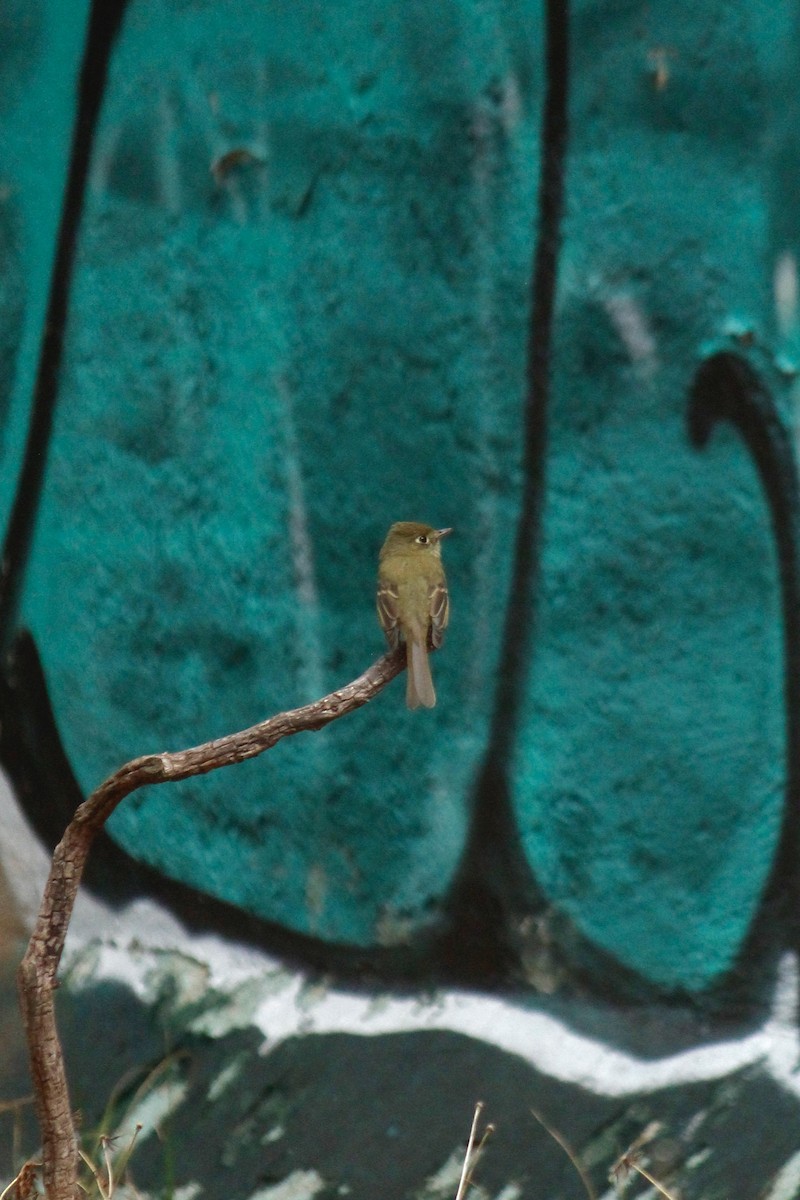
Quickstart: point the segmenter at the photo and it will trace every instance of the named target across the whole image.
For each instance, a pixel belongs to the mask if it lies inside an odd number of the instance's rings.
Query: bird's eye
[[[417,543],[424,545],[428,545],[429,539],[426,534],[420,534],[416,539]]]

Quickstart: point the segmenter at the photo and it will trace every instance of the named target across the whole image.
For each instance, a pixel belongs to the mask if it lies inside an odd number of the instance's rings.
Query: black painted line
[[[490,752],[505,766],[519,726],[525,683],[533,653],[539,583],[547,440],[547,413],[550,389],[553,328],[564,199],[568,120],[569,40],[569,0],[548,0],[546,7],[546,92],[541,131],[542,154],[538,200],[539,222],[532,276],[532,290],[526,373],[526,391],[521,510],[516,535],[512,581],[506,610],[492,724]]]
[[[484,985],[508,980],[518,974],[521,949],[518,916],[541,911],[546,907],[523,851],[509,789],[508,763],[523,715],[525,686],[534,651],[547,443],[547,419],[557,278],[565,190],[569,81],[569,0],[545,0],[545,63],[546,89],[540,136],[541,160],[538,199],[538,231],[531,278],[531,304],[527,351],[523,457],[524,474],[510,590],[505,615],[488,748],[474,788],[474,806],[467,843],[446,904],[448,926],[437,947],[439,964],[450,977]]]
[[[786,755],[786,787],[780,837],[759,912],[738,955],[734,974],[753,974],[753,966],[789,940],[796,947],[800,941],[800,719],[800,488],[793,442],[768,388],[746,360],[733,352],[718,352],[700,365],[692,387],[687,415],[690,438],[697,448],[705,447],[717,422],[728,421],[742,437],[755,464],[767,503],[778,557],[784,636],[784,688]],[[722,984],[723,991],[735,984],[731,977]]]
[[[127,0],[93,0],[78,87],[77,115],[73,129],[68,177],[64,196],[28,432],[19,478],[0,560],[0,650],[6,658],[15,630],[27,563],[45,475],[53,417],[56,403],[75,253],[95,132],[103,97],[111,52],[122,22]]]

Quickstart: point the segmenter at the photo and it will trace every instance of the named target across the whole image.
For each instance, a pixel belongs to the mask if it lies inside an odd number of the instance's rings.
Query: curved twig
[[[367,703],[406,667],[403,648],[384,654],[353,682],[303,707],[278,714],[249,728],[182,751],[148,755],[131,760],[111,775],[79,806],[55,852],[35,927],[18,971],[18,984],[42,1139],[43,1179],[47,1200],[74,1200],[78,1194],[78,1149],[62,1052],[56,1025],[53,997],[57,973],[75,900],[94,837],[120,802],[137,789],[196,776],[258,756],[284,738],[305,731],[315,731]]]

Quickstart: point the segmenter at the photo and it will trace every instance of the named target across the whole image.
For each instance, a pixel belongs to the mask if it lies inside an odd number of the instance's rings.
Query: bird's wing
[[[400,631],[397,608],[398,593],[395,587],[383,579],[379,584],[377,594],[377,611],[380,624],[392,649],[397,647],[400,637]]]
[[[449,619],[449,596],[447,587],[445,583],[441,582],[433,586],[430,593],[429,609],[430,613],[430,642],[432,647],[436,649],[441,645]]]

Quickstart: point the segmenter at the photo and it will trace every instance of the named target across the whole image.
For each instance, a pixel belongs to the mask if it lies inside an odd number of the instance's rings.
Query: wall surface
[[[477,1173],[478,1195],[513,1200],[585,1194],[584,1183],[531,1107],[574,1149],[596,1195],[610,1196],[609,1168],[632,1143],[644,1168],[685,1200],[786,1200],[798,1191],[798,857],[800,853],[800,517],[796,465],[800,139],[798,5],[542,0],[240,0],[13,0],[0,7],[0,461],[0,765],[0,870],[21,926],[31,928],[53,845],[78,802],[126,758],[220,736],[351,681],[383,651],[373,600],[377,553],[389,522],[408,517],[456,527],[445,551],[454,616],[433,666],[440,702],[432,712],[406,712],[401,678],[359,711],[235,768],[129,796],[94,849],[68,942],[57,1009],[85,1145],[102,1119],[113,1156],[141,1127],[132,1175],[145,1194],[284,1200],[290,1197],[453,1197],[474,1100],[498,1128]],[[9,924],[0,956],[1,1097],[29,1094],[11,985],[18,930]],[[28,1107],[0,1103],[0,1191],[39,1141]],[[645,1182],[633,1166],[613,1184],[630,1195]]]
[[[467,937],[472,868],[504,939],[508,973],[546,991],[561,986],[577,963],[597,989],[626,978],[636,988],[701,995],[740,964],[766,889],[789,889],[792,784],[787,743],[791,638],[783,618],[794,550],[794,468],[788,455],[797,291],[791,72],[797,45],[793,5],[577,3],[572,11],[563,213],[548,392],[533,395],[546,436],[536,463],[524,451],[532,412],[526,370],[540,208],[541,126],[548,86],[545,11],[526,1],[239,3],[136,1],[95,8],[43,0],[11,14],[0,121],[8,153],[3,167],[0,392],[3,512],[7,518],[4,645],[31,632],[55,726],[9,669],[3,696],[20,742],[5,753],[33,810],[53,805],[36,770],[54,729],[84,795],[127,757],[207,740],[318,696],[356,676],[383,648],[372,605],[377,550],[392,519],[422,519],[457,529],[446,550],[454,617],[434,666],[441,702],[432,713],[406,713],[399,682],[358,713],[231,771],[134,795],[111,819],[113,841],[158,872],[293,933],[368,951]],[[544,513],[532,549],[537,582],[520,630],[520,692],[512,713],[497,684],[510,657],[503,623],[519,566],[516,538],[533,469]],[[713,350],[750,365],[739,409],[700,446],[687,425],[694,373]],[[506,718],[514,736],[502,752],[502,788],[483,770]]]

